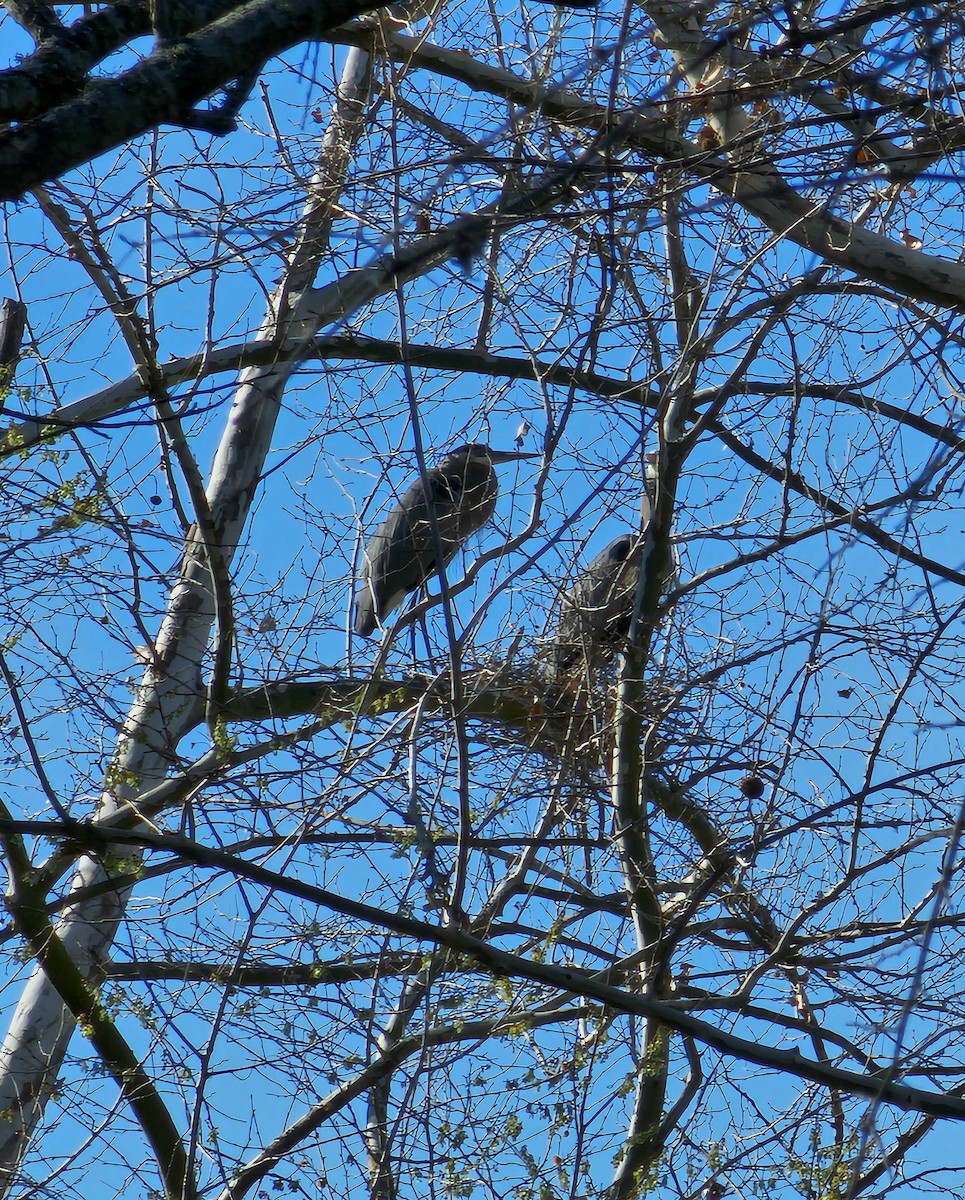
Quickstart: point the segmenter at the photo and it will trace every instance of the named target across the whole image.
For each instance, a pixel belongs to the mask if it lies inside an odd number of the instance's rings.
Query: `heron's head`
[[[465,459],[467,464],[480,464],[488,467],[496,464],[513,461],[541,457],[539,453],[531,453],[497,450],[483,443],[471,443],[456,448],[446,457],[450,459]]]

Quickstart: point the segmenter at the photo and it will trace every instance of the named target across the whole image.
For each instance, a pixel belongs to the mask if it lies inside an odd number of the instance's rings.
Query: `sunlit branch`
[[[186,1154],[179,1132],[154,1083],[107,1012],[94,985],[86,980],[66,946],[40,909],[33,879],[33,869],[22,839],[5,805],[0,802],[0,834],[9,866],[10,886],[8,905],[16,923],[45,974],[97,1052],[135,1114],[155,1154],[167,1200],[191,1200],[197,1193],[188,1171]]]
[[[887,1084],[883,1089],[878,1078],[806,1059],[798,1050],[779,1050],[711,1026],[675,1004],[606,985],[595,976],[578,969],[524,959],[501,950],[452,926],[439,926],[352,899],[237,858],[178,835],[153,835],[142,831],[114,830],[104,837],[91,824],[72,823],[65,832],[95,848],[122,842],[171,854],[189,862],[295,896],[393,933],[465,954],[495,977],[528,979],[574,995],[586,997],[619,1011],[655,1018],[728,1055],[858,1095],[880,1096],[883,1102],[902,1109],[965,1121],[965,1100],[900,1083]],[[0,834],[38,831],[38,823],[1,819]]]
[[[636,147],[661,161],[690,172],[730,196],[780,238],[786,238],[825,259],[831,265],[854,271],[859,277],[877,280],[901,295],[922,300],[961,313],[965,308],[965,267],[957,262],[928,255],[830,213],[824,204],[805,199],[783,181],[772,165],[765,161],[752,165],[742,162],[739,166],[679,135],[670,120],[651,114],[657,106],[649,100],[630,110],[615,110],[558,87],[527,79],[507,70],[482,64],[470,55],[395,34],[389,43],[392,52],[415,65],[524,106],[564,125],[593,130],[606,137],[606,145]],[[341,28],[332,35],[334,40],[356,43],[361,34]],[[921,169],[933,164],[934,158],[926,154],[921,160]],[[915,173],[909,164],[902,177],[913,178]],[[731,103],[726,110],[731,114],[740,106]],[[701,94],[702,107],[709,96]],[[726,142],[729,129],[722,130]]]
[[[488,1020],[459,1022],[458,1026],[434,1027],[395,1042],[374,1062],[353,1079],[340,1086],[297,1120],[238,1171],[218,1200],[239,1200],[295,1147],[349,1102],[383,1080],[408,1058],[437,1046],[466,1041],[486,1040],[505,1029],[508,1035],[515,1029],[531,1029],[559,1022],[577,1020],[593,1011],[585,1006],[569,1006],[548,1011],[518,1012]]]

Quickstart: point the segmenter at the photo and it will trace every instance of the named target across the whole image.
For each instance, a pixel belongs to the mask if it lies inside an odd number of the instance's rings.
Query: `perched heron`
[[[629,632],[639,576],[644,537],[638,533],[627,532],[614,540],[591,561],[561,598],[559,621],[553,647],[556,673],[563,673],[580,663],[598,661],[612,653]]]
[[[642,531],[629,531],[616,538],[591,561],[561,598],[559,620],[553,646],[554,667],[557,675],[567,672],[575,666],[589,664],[598,665],[613,655],[629,633],[638,584],[647,523],[650,519],[656,482],[657,455],[647,455],[644,492],[642,499]],[[664,573],[663,587],[665,591],[673,587],[678,568],[675,556]]]
[[[494,513],[499,486],[493,464],[535,457],[540,455],[496,450],[478,442],[455,448],[422,476],[411,483],[400,500],[374,533],[365,551],[362,585],[355,598],[355,632],[368,637],[405,598],[451,561],[468,536],[481,528]],[[435,531],[429,512],[434,514]]]

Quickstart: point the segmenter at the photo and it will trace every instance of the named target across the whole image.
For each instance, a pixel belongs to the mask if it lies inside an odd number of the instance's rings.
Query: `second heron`
[[[629,633],[637,597],[647,526],[651,519],[657,481],[658,456],[652,452],[646,458],[643,493],[641,499],[641,529],[623,533],[597,554],[560,598],[558,626],[552,645],[553,672],[557,677],[575,671],[584,673],[606,665],[617,653]],[[676,556],[671,547],[670,557],[661,574],[661,590],[666,593],[675,586],[678,570]]]

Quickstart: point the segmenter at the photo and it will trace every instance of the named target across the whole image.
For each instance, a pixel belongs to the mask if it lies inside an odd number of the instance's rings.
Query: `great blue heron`
[[[650,518],[656,482],[657,456],[651,453],[647,458],[642,503],[642,530],[623,533],[596,555],[561,598],[559,622],[553,645],[554,668],[557,674],[565,673],[578,664],[599,666],[612,656],[629,633],[638,585],[647,524]],[[675,557],[664,571],[663,588],[669,591],[678,575]]]
[[[579,663],[599,662],[613,652],[629,632],[638,581],[643,542],[641,534],[627,532],[614,540],[591,561],[561,598],[559,622],[553,646],[556,673],[565,672]]]
[[[354,629],[359,635],[369,636],[403,600],[452,559],[465,540],[488,521],[494,512],[499,488],[494,464],[540,456],[532,454],[495,450],[484,444],[474,443],[455,448],[422,476],[411,483],[397,504],[374,533],[366,549],[360,589],[356,595]],[[436,550],[442,550],[441,564]],[[429,512],[434,514],[435,531]]]

